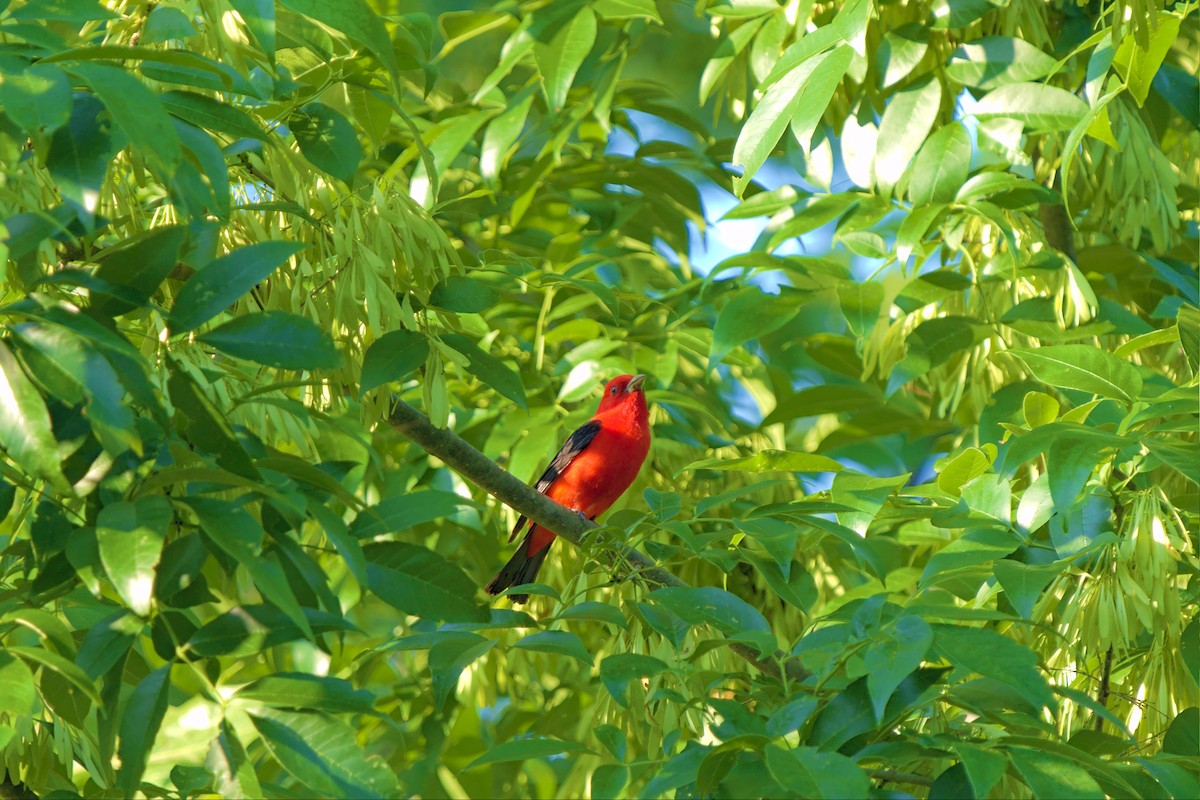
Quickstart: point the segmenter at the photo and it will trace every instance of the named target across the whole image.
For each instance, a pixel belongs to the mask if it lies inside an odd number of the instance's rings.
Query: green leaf
[[[428,340],[417,331],[397,330],[386,333],[370,345],[364,354],[360,382],[360,396],[387,383],[398,381],[423,364],[428,356],[429,348]]]
[[[357,742],[355,729],[337,718],[323,712],[262,709],[251,714],[250,718],[259,733],[266,748],[291,776],[318,794],[333,797],[356,798],[387,798],[399,795],[399,785],[395,775],[381,757],[365,754]]]
[[[1001,559],[1015,551],[1022,544],[1010,531],[1002,529],[986,528],[981,530],[970,531],[937,552],[927,562],[921,578],[921,584],[925,586],[935,584],[949,572]]]
[[[960,741],[955,744],[955,749],[958,753],[976,798],[986,798],[992,787],[1005,775],[1008,768],[1008,760],[1005,754],[980,745]]]
[[[104,107],[94,96],[80,93],[75,98],[68,122],[55,130],[46,155],[45,166],[53,178],[65,205],[74,210],[83,226],[90,230],[93,226],[101,189],[111,160],[125,145],[125,138],[108,123]]]
[[[1009,755],[1013,765],[1032,791],[1035,797],[1046,798],[1068,797],[1082,800],[1104,800],[1106,794],[1087,771],[1077,763],[1057,754],[1024,747],[1009,747]]]
[[[168,706],[171,664],[169,663],[150,673],[138,683],[121,715],[120,740],[118,752],[121,762],[116,784],[125,796],[132,797],[139,789],[144,772]]]
[[[118,457],[132,449],[137,454],[142,453],[142,443],[136,431],[134,414],[124,401],[125,390],[115,369],[87,339],[62,326],[32,322],[19,324],[13,328],[14,339],[28,367],[50,391],[68,404],[75,405],[86,400],[85,413],[97,439],[111,456]]]
[[[1167,728],[1162,745],[1162,752],[1192,758],[1200,757],[1200,708],[1193,706],[1180,711]]]
[[[817,89],[824,89],[839,63],[844,75],[846,55],[839,55],[835,58],[833,52],[826,52],[799,63],[769,87],[743,125],[734,148],[732,159],[734,165],[743,168],[743,174],[733,180],[735,195],[740,198],[749,182],[765,162],[794,118],[801,112],[802,102],[812,94],[809,90],[815,75],[827,62],[832,64],[828,73],[823,72]]]
[[[768,553],[780,570],[790,570],[791,565],[800,531],[800,527],[793,522],[763,517],[761,518],[735,520],[735,525]]]
[[[566,24],[545,26],[539,33],[533,48],[534,57],[543,80],[543,87],[550,107],[555,110],[563,108],[576,74],[591,50],[596,39],[598,26],[595,14],[589,6],[583,6]]]
[[[377,542],[364,547],[367,564],[368,586],[378,597],[399,610],[427,619],[454,622],[487,622],[488,611],[475,603],[476,585],[461,569],[437,553],[419,545],[397,542]]]
[[[975,116],[981,120],[1000,118],[1014,119],[1024,123],[1027,132],[1044,132],[1070,130],[1089,112],[1087,103],[1070,92],[1060,88],[1040,83],[1022,83],[1006,84],[986,94],[975,107]]]
[[[966,181],[970,166],[972,149],[970,136],[962,123],[954,122],[939,130],[926,140],[916,157],[909,182],[909,196],[914,205],[952,202]]]
[[[702,469],[707,469],[727,471],[732,470],[757,473],[773,471],[802,472],[838,472],[844,469],[843,465],[829,457],[816,454],[768,449],[759,452],[753,456],[729,459],[713,458],[696,461],[682,468],[680,472]]]
[[[242,477],[257,479],[261,477],[245,450],[235,436],[227,418],[200,389],[192,378],[168,358],[169,379],[168,390],[171,401],[177,411],[175,422],[187,440],[201,452],[214,453],[218,465]]]
[[[1175,763],[1173,758],[1161,756],[1135,759],[1161,786],[1168,796],[1172,798],[1184,798],[1195,795],[1196,780],[1195,773]]]
[[[821,752],[814,747],[799,747],[788,750],[772,744],[765,747],[764,754],[767,767],[773,777],[791,792],[806,798],[826,798],[830,800],[852,800],[867,797],[871,787],[867,774],[853,761],[840,753]]]
[[[1183,661],[1190,675],[1196,683],[1200,685],[1200,615],[1193,618],[1191,622],[1183,631],[1180,642],[1180,649]]]
[[[997,560],[994,566],[994,574],[1014,607],[1026,619],[1032,619],[1033,608],[1043,589],[1056,577],[1063,572],[1064,567],[1052,564],[1046,565],[1030,565],[1008,559]]]
[[[145,21],[139,43],[144,44],[163,42],[173,39],[185,39],[198,34],[198,32],[185,13],[176,8],[160,7],[153,8]]]
[[[1193,375],[1200,374],[1200,309],[1185,303],[1180,306],[1177,316],[1178,334],[1180,343]]]
[[[988,36],[960,45],[952,54],[946,66],[946,73],[953,79],[965,85],[985,89],[992,89],[1010,83],[1033,81],[1044,77],[1055,69],[1056,59],[1024,40],[1005,36]]]
[[[501,743],[490,748],[486,754],[477,758],[464,768],[464,772],[487,764],[508,762],[523,761],[534,758],[545,758],[571,752],[592,752],[580,743],[548,737],[540,737],[515,740]]]
[[[1052,205],[1061,204],[1062,196],[1054,191],[1034,182],[1007,172],[997,172],[993,171],[978,174],[970,178],[959,190],[955,199],[961,203],[970,203],[984,198],[1001,207],[1017,209],[1029,207],[1039,203]]]
[[[720,310],[714,330],[709,356],[709,366],[716,364],[736,347],[752,339],[757,339],[785,325],[799,310],[799,299],[792,293],[768,294],[753,286],[741,290]]]
[[[617,800],[621,795],[622,789],[627,785],[629,778],[629,768],[621,764],[604,764],[599,766],[593,771],[590,781],[590,796],[594,800]]]
[[[187,228],[183,226],[164,226],[150,231],[145,235],[125,240],[119,247],[106,249],[101,256],[100,266],[95,271],[95,277],[116,285],[127,287],[147,302],[178,263],[187,235]],[[127,313],[137,307],[112,296],[93,294],[90,309],[115,316]]]
[[[304,248],[304,244],[288,241],[264,241],[240,247],[212,261],[193,275],[178,293],[168,319],[172,334],[185,333],[198,327],[231,305],[274,272],[281,264]]]
[[[188,652],[198,657],[227,656],[238,658],[259,653],[268,648],[305,638],[307,633],[280,609],[269,605],[244,605],[224,613],[199,628],[187,641]],[[355,625],[341,616],[306,608],[302,610],[312,633],[317,634],[339,631],[356,630]]]
[[[670,671],[670,667],[658,658],[646,655],[622,653],[608,656],[601,663],[599,673],[601,681],[618,705],[627,708],[626,688],[629,681],[639,678],[652,678],[664,672]]]
[[[1047,707],[1053,704],[1053,696],[1044,676],[1037,667],[1038,657],[1033,651],[1015,641],[989,629],[952,626],[939,624],[934,626],[935,638],[934,646],[938,653],[957,668],[995,679],[1011,688],[1037,708]],[[1061,796],[1053,793],[1047,796]]]
[[[160,100],[167,112],[181,120],[213,132],[224,134],[234,139],[245,138],[255,139],[264,142],[269,142],[270,138],[260,124],[243,111],[230,103],[221,101],[201,94],[179,90],[174,90],[161,93]]]
[[[206,761],[206,766],[213,776],[214,788],[220,796],[232,798],[256,798],[266,796],[260,786],[254,767],[254,762],[250,761],[232,726],[227,719],[222,719],[219,724],[219,733],[210,746]]]
[[[37,696],[32,672],[27,664],[10,653],[0,650],[0,749],[6,745],[23,721],[31,722]]]
[[[428,656],[428,664],[431,671],[433,692],[437,709],[443,709],[456,690],[459,678],[463,670],[477,659],[488,652],[495,644],[494,640],[487,639],[476,634],[464,632],[449,632],[453,635],[433,645]]]
[[[881,87],[885,89],[890,87],[907,77],[923,58],[928,48],[928,31],[923,25],[908,23],[885,33],[878,51],[878,65],[876,69],[881,75]]]
[[[1135,366],[1093,345],[1069,344],[1042,347],[1034,349],[1015,349],[1008,351],[1023,361],[1039,381],[1055,386],[1082,391],[1131,403],[1141,395],[1143,381]]]
[[[359,539],[373,538],[384,534],[401,532],[417,525],[452,516],[458,513],[464,508],[473,507],[474,503],[469,499],[453,493],[434,490],[424,490],[403,494],[398,494],[384,499],[377,504],[361,511],[350,527],[350,534]]]
[[[336,368],[340,362],[338,351],[329,335],[309,319],[283,311],[265,311],[258,313],[239,316],[199,336],[197,340],[231,356],[282,369],[307,370]]]
[[[878,142],[874,163],[875,181],[881,192],[890,193],[907,170],[909,164],[916,155],[933,125],[941,103],[942,88],[937,80],[929,80],[895,94],[886,107],[880,123]]]
[[[33,133],[54,131],[70,119],[72,111],[72,92],[68,77],[57,65],[49,64],[30,63],[22,58],[0,57],[0,106],[11,120],[27,131]]]
[[[986,472],[990,467],[993,459],[986,451],[973,447],[968,447],[946,463],[938,473],[937,484],[940,489],[948,494],[958,496],[962,494],[963,486]],[[995,452],[994,445],[988,445],[993,456]]]
[[[762,427],[803,417],[825,414],[851,413],[872,410],[882,407],[883,403],[882,396],[874,387],[865,385],[836,383],[808,387],[778,402],[775,408],[762,422]]]
[[[649,598],[693,625],[710,624],[730,637],[748,631],[771,632],[771,626],[759,611],[733,594],[715,587],[687,588],[667,587],[651,592]]]
[[[123,658],[136,639],[145,629],[146,622],[137,615],[122,609],[95,624],[88,630],[75,661],[93,681],[104,675]]]
[[[429,305],[459,313],[480,313],[493,307],[498,299],[496,293],[485,282],[465,276],[452,275],[436,283],[429,297]]]
[[[854,50],[848,45],[843,45],[814,60],[819,62],[809,77],[800,88],[795,111],[790,122],[790,128],[797,142],[806,155],[810,152],[812,137],[854,57]]]
[[[640,18],[656,21],[661,23],[663,20],[659,13],[654,0],[593,0],[590,4],[595,12],[605,19],[617,19]]]
[[[96,63],[80,63],[69,70],[82,78],[97,95],[134,148],[141,151],[164,179],[172,175],[182,158],[182,151],[178,136],[169,116],[156,95],[142,82],[125,69]]]
[[[482,350],[469,338],[461,334],[443,334],[441,338],[443,342],[466,357],[469,363],[469,370],[472,375],[493,388],[503,396],[511,400],[523,409],[529,409],[524,388],[519,375],[497,358]]]
[[[174,515],[170,501],[162,496],[146,496],[132,502],[120,501],[103,506],[96,520],[96,532],[101,562],[118,593],[131,610],[144,618],[150,611],[156,570],[167,534]]]
[[[513,648],[542,652],[571,657],[579,660],[590,666],[593,664],[593,658],[581,639],[575,634],[569,632],[546,630],[529,635],[513,644]]]
[[[1154,18],[1154,30],[1147,43],[1136,36],[1124,36],[1113,58],[1113,65],[1128,84],[1130,93],[1140,106],[1145,104],[1153,81],[1157,75],[1167,55],[1177,40],[1182,20],[1176,15],[1159,12]]]
[[[60,491],[69,492],[69,486],[63,474],[49,415],[42,397],[27,376],[6,344],[0,340],[0,445],[11,460],[31,474],[48,481]]]
[[[238,690],[232,698],[274,707],[318,710],[332,712],[373,713],[375,697],[371,692],[355,688],[347,681],[337,678],[293,672],[279,672],[256,680]]]
[[[608,604],[595,601],[584,601],[568,607],[553,619],[557,620],[570,621],[574,620],[603,622],[614,625],[624,630],[629,626],[625,614],[618,608]]]
[[[326,105],[314,102],[292,113],[287,119],[287,125],[293,134],[301,152],[307,160],[319,169],[347,183],[352,183],[361,159],[362,152],[357,133],[351,124],[341,113]]]
[[[934,0],[930,9],[931,23],[930,27],[936,30],[954,29],[966,27],[980,18],[987,12],[995,8],[998,3],[993,0]]]
[[[594,735],[616,760],[625,761],[627,750],[627,739],[624,732],[619,728],[610,724],[603,724],[591,729]]]
[[[102,701],[93,680],[75,663],[54,652],[43,647],[32,647],[5,645],[5,652],[19,656],[29,664],[42,667],[57,674],[67,682],[80,690],[93,702],[99,705]]]
[[[933,642],[932,628],[918,616],[903,615],[879,631],[864,656],[864,665],[867,670],[867,685],[877,721],[882,721],[885,708],[892,694],[904,679],[921,665]]]
[[[298,13],[316,20],[342,33],[365,47],[394,75],[398,68],[394,47],[388,33],[388,27],[364,0],[281,0],[282,5]],[[273,52],[275,48],[268,48],[266,52]]]

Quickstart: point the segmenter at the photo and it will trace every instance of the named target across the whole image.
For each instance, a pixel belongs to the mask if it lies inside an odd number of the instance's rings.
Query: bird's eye
[[[619,388],[615,385],[611,388],[610,393],[612,396],[616,396],[619,392]]]

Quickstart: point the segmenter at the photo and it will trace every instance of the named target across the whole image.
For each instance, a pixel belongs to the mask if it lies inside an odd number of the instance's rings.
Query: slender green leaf
[[[1040,83],[1021,82],[1004,85],[988,93],[980,100],[975,109],[975,116],[981,120],[1000,118],[1014,119],[1023,123],[1029,132],[1041,132],[1069,130],[1088,113],[1088,105],[1078,97],[1064,89]]]
[[[156,570],[168,531],[174,515],[170,501],[162,496],[145,496],[131,502],[117,502],[102,507],[96,521],[96,531],[101,561],[119,595],[136,614],[145,617],[150,613]]]
[[[468,358],[470,374],[514,402],[523,409],[528,408],[524,387],[518,374],[507,366],[502,361],[479,348],[471,339],[461,334],[444,334],[441,338],[444,343]]]
[[[171,666],[168,662],[144,677],[134,690],[121,716],[120,741],[118,752],[121,762],[121,767],[117,776],[117,785],[125,796],[132,797],[138,790],[167,709]]]
[[[198,327],[231,305],[265,279],[284,262],[305,247],[300,243],[285,241],[266,241],[244,246],[214,260],[191,277],[177,295],[169,317],[170,330],[176,334],[188,332]]]
[[[1015,349],[1008,351],[1021,359],[1039,380],[1051,385],[1087,392],[1131,403],[1141,395],[1143,381],[1137,369],[1127,362],[1096,346],[1067,344],[1029,349]]]
[[[545,758],[571,752],[591,752],[580,743],[547,737],[520,739],[501,743],[490,748],[487,753],[477,758],[465,767],[464,772],[486,764],[520,761],[536,758]]]
[[[727,459],[713,458],[696,461],[684,467],[680,472],[702,469],[731,470],[759,473],[773,471],[804,472],[838,472],[845,468],[840,463],[828,457],[816,454],[767,449],[759,452],[755,456]]]
[[[369,346],[363,357],[360,385],[360,396],[385,384],[399,380],[425,363],[429,350],[428,340],[419,332],[407,330],[399,330],[386,333]]]
[[[354,728],[329,714],[315,711],[292,711],[266,708],[249,715],[268,751],[292,777],[321,795],[346,798],[386,798],[398,796],[399,785],[395,775],[382,758],[365,754],[357,742]]]
[[[434,552],[418,545],[396,542],[378,542],[364,547],[369,587],[381,599],[401,611],[428,619],[455,622],[486,622],[489,614],[474,601],[478,586],[460,568]]]
[[[950,202],[954,199],[967,178],[971,161],[971,138],[962,123],[955,122],[940,129],[925,142],[916,156],[909,184],[909,197],[915,205]]]
[[[301,152],[307,160],[319,169],[347,183],[352,183],[361,159],[362,151],[356,131],[344,115],[323,103],[311,103],[289,115],[286,123],[294,136]]]
[[[32,474],[49,481],[61,491],[68,491],[68,485],[63,475],[49,416],[41,396],[25,374],[12,352],[4,342],[0,340],[0,443],[9,458]]]
[[[569,632],[548,630],[534,633],[514,643],[513,648],[542,652],[574,658],[581,661],[590,666],[593,662],[593,658],[580,638],[575,634]]]
[[[199,341],[230,355],[274,367],[297,370],[331,369],[338,366],[340,360],[336,347],[328,334],[307,318],[281,311],[267,311],[239,316],[197,337]]]
[[[941,104],[942,89],[938,81],[930,80],[897,93],[888,103],[880,123],[878,145],[874,161],[874,171],[876,184],[882,192],[889,193],[905,173],[909,164],[919,151],[934,122]]]

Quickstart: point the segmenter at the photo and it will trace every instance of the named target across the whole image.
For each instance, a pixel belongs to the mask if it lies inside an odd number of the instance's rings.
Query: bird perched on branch
[[[550,498],[592,520],[609,508],[631,485],[647,455],[651,439],[648,410],[643,387],[645,375],[620,375],[607,382],[596,414],[568,438],[534,487]],[[520,516],[512,532],[510,542],[528,525],[528,532],[514,555],[485,588],[491,594],[499,594],[510,587],[533,582],[557,534]],[[528,595],[515,594],[510,596],[515,604],[528,601]]]

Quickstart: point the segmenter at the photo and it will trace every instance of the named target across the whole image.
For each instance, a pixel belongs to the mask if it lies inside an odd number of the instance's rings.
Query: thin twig
[[[452,431],[435,427],[424,414],[401,400],[395,399],[387,422],[429,454],[437,457],[460,475],[523,515],[579,547],[585,535],[598,526],[533,489],[513,476]],[[761,659],[756,649],[739,642],[730,642],[730,649],[763,673],[782,678],[778,664],[783,662],[789,680],[799,682],[807,678],[810,673],[778,649],[773,656]],[[646,555],[633,548],[620,547],[617,555],[635,567],[637,576],[654,585],[665,587],[691,588],[689,584],[659,566]]]

